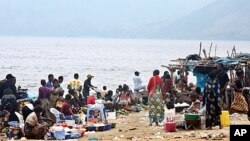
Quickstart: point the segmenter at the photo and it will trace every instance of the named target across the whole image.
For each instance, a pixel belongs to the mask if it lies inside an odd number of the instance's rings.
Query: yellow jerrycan
[[[222,127],[226,127],[230,126],[230,122],[229,111],[222,111],[221,116],[220,114],[221,125]]]

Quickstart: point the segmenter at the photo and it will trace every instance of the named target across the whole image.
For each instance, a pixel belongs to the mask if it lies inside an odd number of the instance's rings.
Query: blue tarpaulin
[[[239,62],[240,61],[235,59],[229,58],[220,58],[216,60],[215,59],[215,63],[219,64],[228,65],[237,65]]]
[[[207,82],[208,82],[208,74],[204,74],[196,72],[193,72],[194,76],[196,76],[196,82],[197,84],[196,85],[201,88],[201,91],[203,91]]]

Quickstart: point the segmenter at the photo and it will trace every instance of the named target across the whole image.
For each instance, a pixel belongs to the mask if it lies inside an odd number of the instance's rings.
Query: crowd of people
[[[79,77],[79,76],[76,72],[73,79],[69,81],[67,88],[67,94],[65,88],[62,87],[63,80],[63,76],[59,76],[57,80],[52,73],[48,75],[48,80],[42,79],[40,82],[41,85],[38,89],[38,93],[36,101],[31,101],[20,109],[18,102],[18,100],[23,98],[18,96],[18,90],[16,87],[16,78],[12,74],[8,74],[5,79],[1,81],[0,90],[0,101],[1,99],[0,113],[1,117],[7,117],[4,126],[9,126],[6,124],[10,121],[19,121],[16,112],[21,113],[24,119],[25,123],[24,133],[27,138],[37,139],[41,139],[49,128],[49,124],[43,124],[51,121],[51,124],[56,122],[56,118],[54,114],[49,110],[52,108],[59,110],[65,117],[72,116],[81,112],[83,106],[88,107],[96,104],[96,100],[101,100],[105,102],[109,102],[113,103],[115,109],[118,110],[121,108],[127,108],[129,111],[130,106],[135,103],[136,98],[132,96],[132,92],[129,87],[125,84],[121,85],[117,88],[115,93],[111,90],[107,90],[107,86],[103,86],[103,90],[101,92],[94,90],[98,87],[92,85],[91,81],[94,76],[89,74],[83,84]],[[40,131],[38,132],[31,132],[33,131]]]
[[[50,112],[50,108],[55,108],[57,109],[66,116],[71,116],[79,113],[79,112],[83,106],[90,107],[96,103],[96,100],[100,100],[112,103],[114,109],[119,110],[119,107],[130,111],[132,105],[136,105],[140,103],[148,104],[149,110],[150,127],[154,122],[157,126],[164,120],[164,107],[166,104],[168,108],[174,108],[173,104],[174,98],[174,89],[188,89],[188,71],[178,70],[176,76],[171,76],[170,71],[165,71],[161,77],[159,70],[154,70],[152,76],[149,80],[147,86],[143,85],[138,71],[135,71],[133,80],[134,84],[133,92],[127,84],[119,85],[115,92],[107,89],[107,86],[103,86],[102,92],[94,90],[98,87],[92,85],[91,81],[94,76],[89,74],[83,84],[76,72],[73,79],[69,81],[67,88],[67,94],[65,94],[65,88],[62,87],[63,80],[63,76],[59,76],[57,80],[52,73],[48,75],[48,80],[42,79],[41,81],[41,85],[38,90],[38,95],[37,100],[26,105],[21,110],[25,123],[24,134],[29,138],[41,139],[48,129],[49,125],[44,123],[51,122],[55,122],[55,116]],[[202,113],[206,118],[206,125],[209,130],[214,126],[220,125],[220,115],[226,103],[225,93],[228,86],[234,89],[235,91],[232,101],[229,108],[231,113],[236,112],[245,113],[245,114],[249,113],[249,104],[246,90],[244,90],[242,79],[244,72],[240,69],[236,70],[236,79],[229,84],[229,78],[225,70],[223,65],[219,65],[217,69],[210,72],[209,75],[209,81],[207,82],[203,92],[202,92],[200,88],[194,86],[196,95],[192,98],[192,104],[187,110],[187,112],[194,113]],[[16,83],[16,78],[11,74],[7,74],[6,79],[1,82],[0,89],[1,111],[0,115],[4,117],[8,115],[7,121],[19,121],[15,113],[16,112],[20,112],[17,101],[18,97],[18,90],[15,85]],[[147,91],[147,96],[142,94]]]
[[[167,108],[174,108],[171,102],[175,101],[175,93],[174,89],[183,89],[188,91],[192,91],[196,94],[190,97],[192,102],[189,108],[186,109],[182,112],[193,113],[198,114],[206,118],[206,128],[211,129],[215,126],[219,126],[221,129],[221,125],[220,116],[223,110],[229,110],[230,114],[239,113],[248,114],[248,117],[250,117],[249,93],[249,89],[244,89],[244,71],[239,68],[235,70],[236,74],[236,78],[230,81],[230,80],[226,71],[226,67],[222,64],[219,64],[217,68],[211,71],[208,75],[208,81],[207,81],[203,91],[202,92],[200,87],[192,85],[188,85],[188,71],[181,70],[177,71],[177,75],[171,77],[168,71],[165,71],[161,78],[159,70],[153,70],[153,76],[151,77],[147,86],[148,93],[149,115],[150,121],[149,125],[151,126],[154,121],[156,125],[163,121],[164,113],[164,106],[167,105]],[[228,87],[232,90],[233,94],[226,96],[226,91]]]

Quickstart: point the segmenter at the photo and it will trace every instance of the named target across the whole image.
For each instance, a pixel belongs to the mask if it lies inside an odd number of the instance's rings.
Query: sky
[[[15,35],[22,31],[20,28],[26,31],[25,34],[31,34],[33,30],[41,27],[41,30],[49,30],[45,33],[50,35],[49,28],[55,28],[76,27],[72,30],[76,30],[82,26],[89,29],[99,29],[99,32],[104,32],[108,29],[113,30],[123,30],[130,29],[157,22],[164,21],[168,21],[170,22],[176,19],[189,14],[207,5],[216,0],[0,0],[0,35],[10,33]],[[33,32],[43,32],[38,30]],[[69,34],[73,31],[70,29]]]

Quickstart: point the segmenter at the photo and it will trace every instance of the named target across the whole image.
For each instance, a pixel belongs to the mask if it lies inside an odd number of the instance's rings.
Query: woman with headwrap
[[[163,121],[164,117],[164,111],[163,94],[162,81],[160,77],[159,76],[159,70],[154,70],[153,75],[150,79],[147,87],[149,94],[148,92],[149,102],[148,100],[149,106],[149,110],[150,126],[152,126],[152,123],[155,122],[157,126],[158,124],[158,123]]]

